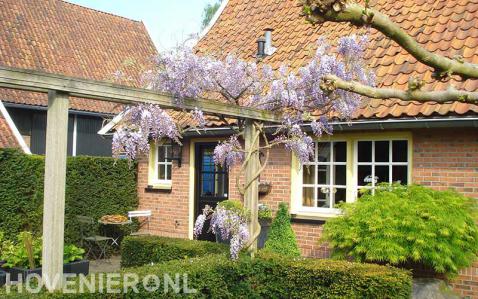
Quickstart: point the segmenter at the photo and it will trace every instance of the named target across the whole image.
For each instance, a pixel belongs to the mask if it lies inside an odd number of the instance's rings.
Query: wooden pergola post
[[[48,96],[47,126],[46,131],[45,171],[44,182],[43,232],[42,269],[42,276],[44,284],[49,291],[61,289],[63,280],[63,262],[64,240],[64,220],[66,177],[67,143],[69,97],[67,93],[49,91]]]
[[[246,120],[244,134],[246,152],[253,152],[246,164],[245,177],[246,184],[252,181],[248,188],[245,190],[244,201],[245,208],[249,210],[251,214],[251,220],[248,227],[251,238],[253,238],[256,233],[260,228],[258,220],[258,185],[259,179],[258,177],[254,178],[257,174],[260,167],[259,160],[259,151],[258,153],[259,144],[258,132],[257,128],[253,125],[253,120],[249,119]],[[253,242],[249,249],[252,257],[257,250],[257,237]]]

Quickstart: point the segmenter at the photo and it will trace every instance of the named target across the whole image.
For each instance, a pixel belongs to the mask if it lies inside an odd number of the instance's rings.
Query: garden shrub
[[[127,161],[104,157],[95,157],[80,156],[68,158],[67,163],[65,225],[65,241],[69,243],[77,243],[80,238],[78,225],[75,215],[89,216],[97,219],[106,214],[125,214],[129,211],[136,209],[138,203],[137,192],[136,171],[134,165],[129,165]],[[0,149],[0,231],[5,232],[5,238],[14,240],[19,232],[26,230],[38,235],[41,231],[43,202],[44,156],[28,155],[12,149]]]
[[[410,298],[411,294],[412,280],[409,272],[391,267],[321,259],[292,258],[274,254],[259,252],[254,260],[244,256],[236,261],[231,260],[224,255],[209,255],[191,259],[175,260],[156,265],[124,269],[122,273],[139,273],[138,293],[134,293],[131,287],[128,294],[82,294],[74,295],[58,294],[48,295],[49,298],[96,298],[100,295],[104,298],[185,298],[183,274],[187,273],[187,288],[196,290],[196,294],[188,294],[186,298]],[[153,293],[147,292],[141,280],[148,275],[157,275],[160,279],[160,288]],[[177,272],[180,276],[179,283],[179,294],[174,293],[171,287],[164,292],[163,278],[166,273],[174,280]],[[122,283],[116,289],[123,291]]]
[[[183,259],[187,257],[193,257],[211,254],[228,253],[228,245],[204,241],[192,240],[172,238],[156,236],[128,236],[123,239],[121,246],[121,263],[122,267],[131,267],[163,262],[178,259]]]
[[[478,231],[473,214],[475,207],[475,200],[467,198],[454,191],[437,191],[417,185],[409,186],[395,185],[391,187],[382,186],[376,190],[374,196],[370,192],[363,195],[357,202],[343,205],[344,215],[329,221],[324,225],[323,238],[333,249],[333,256],[341,258],[352,257],[358,261],[389,263],[394,265],[407,264],[417,264],[434,269],[437,273],[454,274],[461,268],[469,266],[476,257],[478,249]]]
[[[298,247],[295,234],[291,226],[290,220],[290,216],[287,205],[284,203],[280,203],[278,211],[272,223],[266,243],[264,248],[270,251],[289,256],[300,256],[300,251]]]

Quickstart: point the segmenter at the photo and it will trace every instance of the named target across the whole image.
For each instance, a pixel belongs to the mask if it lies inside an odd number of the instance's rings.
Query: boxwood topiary
[[[300,251],[298,247],[295,234],[291,226],[290,219],[290,213],[289,215],[287,204],[280,202],[278,211],[272,223],[270,231],[264,248],[269,251],[289,256],[300,256]]]
[[[365,193],[357,202],[343,205],[344,215],[328,222],[324,226],[322,238],[333,248],[333,256],[339,258],[352,257],[358,261],[389,263],[394,265],[409,264],[417,264],[433,268],[437,273],[454,274],[461,268],[471,265],[478,251],[478,231],[473,214],[476,205],[475,200],[467,198],[453,190],[443,191],[436,191],[419,185],[405,186],[395,185],[391,187],[387,185],[376,189],[374,195],[370,192]]]

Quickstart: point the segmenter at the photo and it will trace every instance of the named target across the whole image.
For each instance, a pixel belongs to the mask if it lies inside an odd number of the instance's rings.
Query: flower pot
[[[10,268],[3,269],[10,274],[10,281],[26,281],[28,276],[33,274],[37,274],[41,276],[42,269],[41,267],[33,269],[29,269],[17,267]],[[85,275],[85,276],[89,274],[89,261],[85,260],[80,260],[70,263],[64,264],[63,269],[63,273],[70,274],[77,274],[77,275],[81,274]]]
[[[261,227],[261,229],[260,233],[258,237],[258,249],[262,249],[264,246],[267,239],[271,224],[271,220],[267,219],[268,220],[260,219],[259,218],[259,223]]]
[[[86,276],[89,274],[89,261],[87,260],[79,260],[70,263],[64,264],[64,273],[73,274],[78,274],[76,275],[82,274]]]
[[[5,270],[10,276],[10,281],[14,282],[21,281],[26,281],[28,276],[31,275],[36,274],[40,276],[41,276],[41,274],[42,268],[29,269],[17,267],[13,267],[11,268],[6,268]]]
[[[4,284],[5,286],[6,280],[6,272],[0,269],[0,286],[1,288]]]
[[[272,188],[272,186],[271,182],[267,181],[263,181],[265,182],[259,182],[258,191],[259,191],[259,195],[265,195],[269,194]]]

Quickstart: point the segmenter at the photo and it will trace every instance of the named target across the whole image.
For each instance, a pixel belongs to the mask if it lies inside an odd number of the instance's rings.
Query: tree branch
[[[459,59],[454,60],[431,52],[424,48],[387,16],[376,10],[345,0],[302,0],[304,11],[312,23],[320,23],[325,21],[338,22],[348,22],[358,26],[370,26],[394,41],[419,61],[426,65],[434,68],[436,77],[441,78],[447,77],[454,74],[459,76],[463,79],[478,79],[478,65],[464,62]]]
[[[422,102],[433,101],[439,103],[443,103],[453,101],[457,101],[478,104],[478,92],[470,92],[461,90],[457,90],[451,87],[446,90],[438,91],[424,91],[417,89],[402,90],[390,88],[377,88],[365,85],[356,81],[346,81],[334,75],[326,75],[321,84],[322,89],[330,92],[336,89],[340,89],[362,95],[370,98],[381,99],[399,99],[405,101],[415,101]]]

